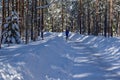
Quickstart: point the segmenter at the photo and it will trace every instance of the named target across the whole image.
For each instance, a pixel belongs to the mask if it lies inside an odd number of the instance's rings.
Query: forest
[[[26,44],[30,42],[30,41],[34,41],[38,40],[39,37],[44,38],[44,32],[64,32],[68,27],[71,32],[77,32],[84,35],[88,35],[103,36],[108,37],[119,36],[120,34],[120,0],[2,0],[0,9],[1,11],[0,15],[2,15],[1,18],[0,37],[0,45],[3,44],[11,44],[15,43],[19,44],[19,43],[23,42]]]

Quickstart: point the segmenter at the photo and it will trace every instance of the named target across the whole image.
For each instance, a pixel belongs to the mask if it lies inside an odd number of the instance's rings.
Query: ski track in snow
[[[120,80],[120,50],[119,45],[116,39],[115,38],[107,40],[105,38],[101,37],[99,38],[91,36],[86,36],[74,34],[71,34],[68,41],[65,41],[64,38],[65,38],[63,33],[47,33],[45,34],[45,38],[46,39],[35,42],[30,43],[27,45],[21,45],[6,47],[0,50],[0,80]],[[111,44],[108,46],[106,45]]]

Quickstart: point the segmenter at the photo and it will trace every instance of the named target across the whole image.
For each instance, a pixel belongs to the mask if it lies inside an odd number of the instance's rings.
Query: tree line
[[[120,34],[120,0],[2,0],[2,26],[0,30],[1,30],[1,38],[0,43],[10,43],[10,42],[9,38],[6,42],[2,41],[4,38],[4,36],[13,36],[16,38],[14,33],[16,31],[9,32],[8,34],[6,30],[14,30],[18,31],[19,34],[20,32],[20,39],[26,43],[26,44],[30,42],[28,41],[36,41],[40,35],[42,40],[44,35],[43,36],[44,31],[61,32],[63,32],[67,27],[72,32],[79,32],[80,34],[97,35],[95,36],[102,35],[106,37],[119,36]],[[17,29],[19,30],[10,28],[10,24],[17,24],[19,28]],[[14,18],[16,14],[16,19],[14,20],[12,20],[14,15]],[[5,25],[7,24],[8,26],[6,27]],[[5,30],[6,31],[7,34],[5,34]],[[17,41],[16,39],[15,43]]]
[[[44,8],[39,9],[36,7],[41,6],[48,3],[45,2],[47,1],[41,0],[43,1],[39,0],[40,1],[36,0],[2,0],[2,32],[6,31],[6,29],[5,24],[7,23],[10,29],[9,23],[13,23],[14,22],[10,20],[8,24],[8,18],[13,16],[13,12],[17,14],[17,20],[19,27],[20,38],[24,40],[26,44],[28,43],[30,39],[34,41],[36,41],[38,37],[39,35],[40,37],[40,33],[41,31],[41,36],[43,39],[43,34],[42,36],[44,27],[43,25],[44,25],[43,13],[44,15]],[[2,35],[1,40],[3,40],[3,37],[6,35]],[[10,35],[13,36],[15,35]],[[7,43],[9,43],[8,41]]]
[[[44,17],[45,24],[44,24],[46,29],[51,31],[60,32],[64,31],[67,28],[65,27],[69,27],[72,32],[76,31],[80,33],[81,34],[96,35],[101,35],[106,37],[119,36],[120,34],[120,0],[56,0],[57,2],[52,4],[47,10],[45,13],[45,19]]]

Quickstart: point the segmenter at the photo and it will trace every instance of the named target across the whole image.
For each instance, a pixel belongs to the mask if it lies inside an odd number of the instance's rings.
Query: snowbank
[[[67,41],[66,42],[64,33],[44,33],[45,37],[44,40],[39,40],[36,42],[29,43],[28,45],[22,45],[24,44],[18,45],[14,45],[9,47],[5,47],[0,50],[0,80],[119,80],[120,78],[120,46],[119,42],[120,42],[119,38],[105,38],[101,36],[100,37],[90,36],[81,35],[76,33],[70,33],[69,40]]]

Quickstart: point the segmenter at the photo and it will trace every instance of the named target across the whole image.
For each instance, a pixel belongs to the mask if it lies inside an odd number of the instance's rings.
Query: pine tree
[[[18,16],[16,12],[14,11],[13,10],[10,17],[9,15],[6,19],[6,23],[4,25],[4,30],[2,34],[3,34],[2,43],[9,44],[7,45],[15,43],[19,44],[21,42],[20,37],[19,29],[18,20]]]

